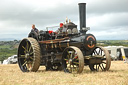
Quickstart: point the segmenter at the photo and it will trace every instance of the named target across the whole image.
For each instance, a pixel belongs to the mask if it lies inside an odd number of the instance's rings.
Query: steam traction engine
[[[91,34],[86,34],[86,33],[88,29],[86,26],[86,3],[79,3],[80,23],[80,32],[78,32],[77,25],[67,20],[65,24],[61,23],[60,26],[60,27],[56,32],[50,31],[39,31],[41,32],[37,35],[35,32],[31,32],[28,37],[29,38],[24,38],[21,42],[18,49],[18,62],[20,69],[24,72],[36,72],[38,69],[40,65],[44,65],[46,68],[46,70],[59,70],[63,69],[65,72],[74,73],[80,73],[82,72],[85,65],[89,65],[89,68],[93,71],[104,71],[109,70],[111,64],[111,60],[110,56],[108,52],[105,48],[96,46],[96,38]]]

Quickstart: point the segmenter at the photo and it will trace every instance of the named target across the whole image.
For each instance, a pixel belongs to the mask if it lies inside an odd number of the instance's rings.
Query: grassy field
[[[10,48],[12,46],[8,45],[0,45],[0,48]]]
[[[109,71],[105,72],[91,72],[89,68],[86,66],[82,74],[74,74],[65,73],[62,71],[45,71],[45,67],[41,66],[38,71],[39,72],[22,73],[17,64],[4,65],[0,65],[0,85],[128,85],[128,64],[123,62],[124,61],[112,61],[111,67]]]
[[[9,57],[13,55],[16,55],[17,53],[17,48],[15,48],[11,45],[0,45],[0,61],[4,61],[3,60],[8,58]]]

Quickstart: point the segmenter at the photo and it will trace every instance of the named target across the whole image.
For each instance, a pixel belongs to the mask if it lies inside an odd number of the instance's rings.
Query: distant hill
[[[97,45],[104,46],[127,46],[128,48],[128,40],[98,40],[97,43]]]
[[[0,41],[12,41],[17,39],[11,38],[0,38]]]

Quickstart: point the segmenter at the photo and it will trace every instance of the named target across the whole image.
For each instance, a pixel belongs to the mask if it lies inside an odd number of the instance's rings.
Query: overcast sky
[[[59,26],[59,23],[65,22],[65,18],[68,17],[68,19],[69,19],[77,25],[79,30],[79,16],[78,3],[82,2],[86,3],[86,11],[87,13],[86,18],[87,16],[86,25],[88,27],[90,27],[90,30],[86,33],[91,33],[95,35],[98,40],[107,40],[112,39],[116,40],[120,39],[124,40],[128,39],[128,0],[0,0],[0,38],[5,38],[22,39],[28,36],[29,31],[30,32],[32,23],[33,24],[35,24],[38,29],[41,30],[46,30],[46,27],[57,26]]]

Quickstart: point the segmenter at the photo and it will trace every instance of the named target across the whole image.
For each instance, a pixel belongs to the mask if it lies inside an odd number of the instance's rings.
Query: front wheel
[[[89,68],[93,71],[105,71],[109,70],[111,63],[111,58],[109,53],[108,50],[105,49],[105,48],[98,46],[100,47],[96,47],[93,51],[92,56],[101,56],[101,63],[95,64],[89,64]]]

